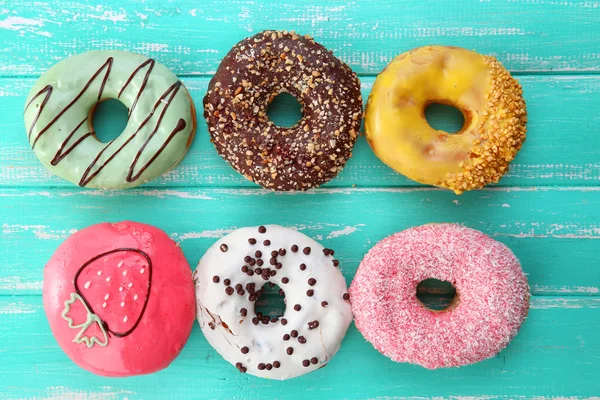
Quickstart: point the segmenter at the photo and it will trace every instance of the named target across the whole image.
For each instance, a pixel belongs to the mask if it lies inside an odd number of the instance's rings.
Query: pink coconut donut
[[[53,333],[61,348],[79,366],[98,375],[111,376],[126,376],[152,373],[168,366],[180,352],[188,339],[195,317],[194,287],[189,266],[180,248],[159,228],[134,222],[122,222],[117,224],[103,223],[86,228],[72,235],[61,244],[45,267],[43,293],[44,308]]]
[[[363,259],[350,288],[350,298],[357,328],[376,349],[394,361],[417,364],[430,369],[460,366],[477,362],[492,357],[505,347],[517,333],[527,314],[529,302],[529,285],[519,262],[509,248],[478,231],[454,224],[430,224],[406,230],[388,237],[374,246]],[[428,309],[417,299],[416,292],[418,283],[430,278],[451,282],[456,290],[456,297],[449,307],[441,312]]]

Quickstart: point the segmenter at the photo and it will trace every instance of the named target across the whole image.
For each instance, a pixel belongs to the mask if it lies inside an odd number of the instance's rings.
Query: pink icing
[[[503,349],[517,333],[528,312],[529,287],[519,261],[506,246],[475,230],[452,224],[432,224],[406,230],[386,238],[373,247],[362,261],[350,288],[350,298],[357,328],[375,348],[394,361],[418,364],[430,369],[459,366],[477,362],[493,356]],[[458,299],[456,305],[442,312],[433,312],[422,305],[416,296],[417,284],[428,278],[450,281],[456,288]]]
[[[67,238],[56,251],[45,268],[43,295],[44,307],[53,333],[62,349],[79,366],[99,375],[110,376],[126,376],[153,373],[168,366],[178,355],[188,339],[195,317],[194,287],[189,266],[180,248],[161,230],[152,226],[131,222],[123,222],[116,224],[104,223],[88,227]],[[96,316],[104,322],[108,332],[108,344],[105,348],[97,344],[89,347],[84,343],[73,342],[79,329],[73,329],[61,314],[65,311],[65,304],[76,291],[76,284],[81,295]],[[75,301],[66,315],[77,325],[85,322],[87,313],[82,301]],[[104,338],[99,324],[93,324],[84,332],[87,337]],[[110,253],[99,258],[93,259],[104,253]]]

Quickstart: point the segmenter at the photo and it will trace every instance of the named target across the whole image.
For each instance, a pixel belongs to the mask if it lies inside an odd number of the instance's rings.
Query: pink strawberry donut
[[[509,248],[478,231],[454,224],[430,224],[406,230],[388,237],[374,246],[363,259],[350,288],[350,299],[357,328],[376,349],[396,362],[409,362],[431,369],[467,365],[492,357],[505,347],[517,333],[527,314],[529,303],[529,286],[520,264]],[[456,297],[448,308],[442,311],[434,311],[425,307],[416,296],[417,284],[430,278],[451,282],[456,290]]]
[[[61,244],[45,267],[43,293],[44,308],[52,331],[61,348],[79,366],[98,375],[119,377],[152,373],[167,367],[178,355],[188,339],[195,317],[194,287],[189,266],[180,248],[159,228],[134,222],[122,222],[117,224],[103,223],[88,227],[72,235]]]

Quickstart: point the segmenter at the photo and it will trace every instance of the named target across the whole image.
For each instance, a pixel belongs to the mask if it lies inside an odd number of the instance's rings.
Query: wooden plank
[[[108,379],[95,376],[80,369],[63,354],[49,330],[41,304],[41,297],[0,297],[0,398],[61,398],[143,399],[166,398],[190,399],[194,398],[283,399],[290,393],[300,393],[315,399],[379,399],[420,398],[431,396],[451,396],[455,399],[487,398],[543,398],[557,396],[598,396],[598,387],[600,340],[598,333],[600,314],[600,298],[562,297],[532,297],[529,315],[520,332],[510,345],[496,357],[467,367],[430,371],[414,365],[393,363],[373,349],[352,325],[340,350],[327,367],[300,378],[282,382],[265,380],[241,374],[221,358],[209,345],[196,324],[188,343],[179,358],[167,369],[154,375],[124,379]],[[566,370],[575,379],[565,379]]]
[[[37,75],[59,60],[73,54],[94,49],[121,49],[151,54],[179,74],[212,74],[228,50],[241,39],[264,29],[284,29],[312,35],[361,74],[376,74],[395,56],[414,47],[430,44],[456,45],[495,55],[512,70],[523,72],[579,72],[600,71],[600,54],[597,46],[600,36],[597,24],[600,17],[600,3],[593,1],[572,2],[543,0],[489,1],[476,2],[461,0],[453,2],[452,7],[440,7],[439,2],[431,0],[403,0],[401,8],[395,0],[325,2],[318,0],[274,2],[265,0],[205,1],[201,3],[154,0],[147,0],[141,3],[105,0],[99,5],[63,0],[55,1],[0,1],[0,29],[2,33],[0,74],[5,76],[20,75]]]
[[[74,231],[95,223],[128,219],[146,222],[162,228],[180,244],[193,268],[207,248],[218,238],[238,227],[277,223],[296,228],[335,250],[346,279],[350,282],[362,257],[375,243],[388,235],[412,226],[435,222],[456,222],[483,231],[508,245],[522,261],[534,294],[600,296],[600,262],[597,256],[600,232],[600,188],[585,188],[491,189],[466,194],[458,200],[449,192],[436,189],[321,189],[305,194],[277,194],[259,189],[181,189],[175,190],[136,190],[108,192],[76,189],[0,189],[0,209],[2,213],[0,240],[5,251],[0,252],[0,294],[40,294],[43,267],[61,241]]]
[[[536,185],[591,185],[600,182],[600,147],[589,143],[596,143],[598,134],[596,127],[600,125],[600,114],[585,111],[596,109],[600,101],[600,76],[521,76],[520,80],[524,87],[530,118],[528,139],[507,175],[501,182],[501,186]],[[38,187],[73,186],[69,183],[49,173],[35,157],[28,144],[22,119],[22,112],[26,95],[35,80],[26,78],[0,79],[0,107],[3,111],[3,118],[0,122],[0,142],[3,150],[0,154],[0,186],[8,187],[34,186]],[[240,176],[218,155],[209,140],[205,120],[200,116],[197,136],[187,156],[179,166],[159,179],[149,183],[148,187],[194,186],[239,187],[255,187],[252,183]],[[365,139],[361,135],[355,148],[354,155],[340,175],[329,183],[327,187],[346,187],[354,185],[361,187],[393,187],[418,185],[385,166],[372,152]],[[184,78],[197,106],[201,106],[209,78]],[[362,78],[363,98],[367,99],[374,77]],[[272,111],[285,117],[291,110],[284,105]],[[569,152],[563,151],[568,144]],[[437,115],[444,122],[443,115]]]

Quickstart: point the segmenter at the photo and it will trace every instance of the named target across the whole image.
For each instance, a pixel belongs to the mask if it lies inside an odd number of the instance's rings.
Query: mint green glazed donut
[[[134,187],[154,179],[175,166],[185,155],[193,139],[196,128],[195,108],[186,88],[168,68],[152,59],[142,55],[121,51],[91,51],[70,57],[53,66],[40,77],[30,92],[25,105],[24,117],[28,140],[34,152],[45,167],[55,174],[82,187],[109,189],[118,189]],[[92,117],[98,103],[110,98],[119,100],[130,110],[126,127],[117,138],[107,143],[100,142],[96,137],[92,127]]]

